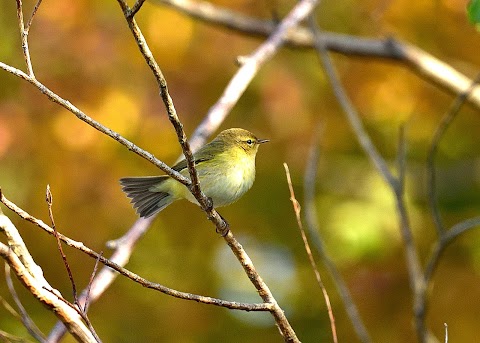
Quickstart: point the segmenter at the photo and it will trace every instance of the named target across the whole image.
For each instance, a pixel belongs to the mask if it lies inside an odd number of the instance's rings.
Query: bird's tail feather
[[[173,198],[172,195],[166,192],[156,191],[154,186],[157,186],[169,178],[167,176],[154,176],[150,177],[126,177],[119,180],[123,190],[131,200],[131,202],[139,215],[145,218],[149,217],[160,211],[173,202]]]

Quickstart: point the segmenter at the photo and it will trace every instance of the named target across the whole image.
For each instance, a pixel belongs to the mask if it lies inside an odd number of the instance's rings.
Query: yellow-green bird
[[[255,178],[255,159],[259,145],[270,140],[264,139],[259,139],[249,131],[239,128],[232,128],[223,131],[212,141],[201,148],[193,155],[195,162],[201,189],[207,197],[211,199],[214,207],[226,206],[236,201],[251,188]],[[181,199],[186,199],[198,205],[198,203],[187,187],[167,175],[161,176],[137,177],[128,177],[119,179],[123,190],[131,200],[133,206],[141,217],[149,217],[162,210],[174,201]],[[189,179],[189,173],[185,158],[171,168]]]

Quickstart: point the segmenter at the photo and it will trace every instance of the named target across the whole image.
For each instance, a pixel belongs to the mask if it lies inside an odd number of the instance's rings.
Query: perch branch
[[[261,65],[269,59],[280,47],[288,30],[295,26],[313,10],[317,1],[309,0],[303,0],[298,3],[264,44],[246,59],[240,69],[230,82],[219,101],[213,106],[207,115],[207,118],[219,117],[224,118],[241,96]],[[166,106],[169,117],[176,130],[183,151],[188,164],[193,186],[190,190],[198,201],[210,220],[215,223],[218,232],[222,232],[227,225],[217,212],[207,206],[206,198],[201,192],[195,170],[190,148],[173,106],[171,99],[168,94],[166,82],[134,19],[128,16],[131,11],[125,1],[119,0],[121,6],[133,35],[142,54],[147,62],[159,84],[162,97]],[[225,239],[264,301],[272,303],[275,307],[272,313],[283,336],[286,341],[294,341],[298,340],[287,319],[268,288],[256,271],[249,257],[233,236],[228,230]],[[195,136],[203,137],[198,132]]]

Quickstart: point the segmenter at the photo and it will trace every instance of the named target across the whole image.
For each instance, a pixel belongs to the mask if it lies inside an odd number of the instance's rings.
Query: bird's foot
[[[213,201],[211,197],[207,197],[206,200],[206,210],[210,212],[211,211],[213,210]]]
[[[218,226],[215,231],[223,237],[225,237],[228,233],[230,230],[229,224],[228,223],[223,216],[219,213],[219,215],[222,219],[224,224],[223,226],[219,228]]]

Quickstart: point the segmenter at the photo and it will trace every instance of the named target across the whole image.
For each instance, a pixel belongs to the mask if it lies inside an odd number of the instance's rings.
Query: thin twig
[[[474,217],[463,221],[454,225],[449,229],[445,231],[441,238],[437,240],[428,259],[425,269],[424,275],[425,283],[428,284],[432,278],[441,256],[444,252],[447,247],[457,238],[464,233],[472,229],[480,227],[480,217]]]
[[[455,95],[465,92],[471,84],[472,80],[452,67],[423,50],[411,44],[390,37],[377,39],[361,37],[331,32],[323,32],[322,35],[326,50],[350,56],[378,58],[402,63],[418,76],[436,85],[450,93]],[[250,17],[212,4],[206,1],[178,0],[157,0],[157,2],[170,6],[187,15],[211,25],[215,25],[233,30],[240,33],[260,37],[270,36],[278,24],[274,21],[268,21]],[[310,29],[300,26],[291,29],[285,39],[286,47],[303,48],[315,48],[315,39],[314,34]],[[471,93],[467,100],[477,108],[480,108],[480,86],[477,86]],[[210,121],[215,122],[215,118],[209,118]]]
[[[441,256],[450,243],[460,235],[469,230],[480,226],[480,217],[476,217],[468,219],[456,224],[449,229],[445,229],[440,213],[437,202],[436,185],[435,160],[437,156],[438,149],[440,142],[449,126],[457,116],[462,106],[469,97],[480,80],[480,73],[471,84],[468,90],[458,96],[452,104],[450,108],[442,118],[434,134],[427,158],[427,183],[428,199],[433,219],[437,233],[437,240],[434,245],[431,253],[428,258],[423,275],[423,287],[418,294],[417,311],[418,315],[417,320],[418,326],[425,326],[425,319],[427,308],[427,287],[431,282],[433,276]]]
[[[82,308],[75,303],[72,303],[63,297],[61,294],[54,292],[54,290],[46,287],[42,287],[47,291],[49,292],[53,295],[57,297],[57,299],[61,301],[72,309],[77,312],[87,326],[94,338],[97,343],[102,343],[86,313],[87,312],[84,312]],[[50,338],[47,342],[51,342]]]
[[[89,282],[85,290],[86,292],[84,304],[82,309],[84,313],[86,313],[89,305],[90,303],[90,295],[93,282],[94,282],[95,276],[97,272],[99,264],[99,258],[97,258],[95,262],[94,268],[91,274]],[[99,255],[103,257],[103,251],[101,251]],[[80,302],[79,305],[81,307]]]
[[[34,86],[51,101],[58,104],[73,114],[78,118],[102,133],[108,136],[121,144],[131,151],[142,157],[160,169],[168,175],[189,188],[192,182],[186,177],[172,169],[166,164],[158,159],[152,154],[142,149],[116,132],[110,129],[88,116],[83,112],[68,101],[59,96],[33,77],[31,77],[18,69],[0,62],[0,68],[28,82]]]
[[[5,265],[5,276],[8,289],[13,298],[20,313],[20,318],[24,326],[27,330],[31,336],[40,342],[47,342],[45,336],[28,314],[28,313],[21,302],[15,289],[11,278],[10,267],[7,262]]]
[[[266,41],[252,53],[242,59],[243,63],[237,72],[232,78],[219,99],[209,110],[205,118],[195,131],[195,134],[199,137],[205,136],[205,128],[210,127],[218,127],[234,106],[242,95],[262,65],[266,63],[280,48],[285,42],[290,31],[294,29],[318,4],[318,0],[303,0],[298,2],[297,6],[272,30],[267,41]],[[192,145],[197,143],[192,140]]]
[[[129,15],[130,18],[133,18],[140,9],[144,3],[146,1],[144,0],[137,0],[134,5],[131,9]]]
[[[61,256],[71,284],[74,303],[78,305],[76,300],[78,299],[77,294],[76,286],[71,269],[67,260],[67,258],[63,250],[62,244],[55,224],[52,208],[53,203],[53,199],[49,184],[47,184],[46,191],[46,200],[48,207],[48,212],[53,231],[54,237],[56,238],[57,246]]]
[[[52,209],[53,201],[53,197],[49,186],[47,183],[46,192],[46,200],[48,207],[48,211],[50,220],[52,224],[52,227],[55,238],[56,238],[57,246],[61,255],[64,265],[67,271],[72,288],[73,300],[73,304],[72,304],[58,294],[56,294],[59,298],[63,300],[79,313],[82,318],[94,337],[97,342],[101,343],[101,341],[88,317],[84,307],[79,303],[76,286],[72,272],[65,253],[64,253],[61,241],[55,223]],[[96,265],[98,262],[97,258]]]
[[[147,288],[153,289],[180,299],[191,300],[207,304],[239,310],[254,311],[271,311],[272,305],[263,303],[256,304],[232,302],[214,298],[177,291],[159,284],[151,282],[109,260],[86,246],[82,243],[74,240],[59,233],[58,236],[67,245],[81,251],[91,257],[98,260],[103,264]],[[54,235],[54,230],[42,221],[32,216],[22,209],[6,198],[0,188],[0,202],[23,219],[32,223],[39,227],[51,235]]]
[[[406,160],[407,156],[407,146],[405,136],[405,126],[401,124],[399,131],[398,141],[397,154],[396,162],[397,168],[399,193],[403,193],[405,190],[405,186],[406,168],[407,164]]]
[[[328,54],[328,51],[325,46],[323,36],[315,21],[314,16],[310,16],[309,21],[310,25],[315,36],[315,45],[320,59],[330,82],[335,95],[345,114],[361,146],[374,165],[386,182],[388,184],[393,188],[398,188],[397,180],[392,175],[386,163],[372,142],[356,110],[347,95],[341,84],[332,62]]]
[[[146,42],[138,26],[133,18],[127,17],[130,10],[125,1],[118,0],[130,28],[140,50],[147,63],[152,71],[159,86],[162,98],[167,109],[168,116],[177,133],[178,138],[188,166],[192,182],[189,188],[192,193],[196,198],[209,219],[215,224],[218,232],[224,233],[224,229],[228,227],[223,218],[209,205],[205,196],[201,191],[199,184],[192,153],[181,124],[176,113],[172,100],[168,92],[167,83]],[[234,253],[252,282],[258,291],[264,302],[271,305],[271,312],[283,336],[286,341],[298,341],[296,335],[288,321],[283,311],[278,305],[269,288],[258,274],[251,260],[243,248],[236,240],[231,232],[228,230],[226,235],[222,235]]]
[[[427,333],[423,324],[424,313],[422,312],[421,297],[424,291],[425,287],[422,269],[416,248],[414,243],[404,198],[403,180],[400,180],[394,177],[388,167],[386,162],[379,153],[366,131],[358,114],[348,97],[337,75],[334,67],[324,43],[322,34],[320,30],[317,26],[313,17],[310,17],[310,25],[315,36],[315,45],[320,59],[323,65],[336,97],[345,113],[349,123],[354,131],[355,135],[363,149],[387,184],[391,189],[394,197],[399,220],[399,226],[405,246],[406,264],[408,269],[409,275],[410,286],[413,293],[413,308],[415,319],[417,335],[421,342],[425,342]],[[406,167],[402,165],[399,168],[399,176],[404,177],[402,170]],[[399,161],[404,161],[403,156]],[[402,147],[398,150],[402,153]]]
[[[273,304],[274,308],[272,312],[277,325],[286,341],[299,341],[281,309],[278,305],[271,292],[256,271],[249,257],[240,245],[229,231],[225,235],[225,230],[228,226],[221,216],[210,206],[200,188],[191,150],[167,89],[166,81],[134,19],[128,16],[130,9],[124,0],[118,0],[133,35],[142,54],[153,73],[159,85],[162,98],[166,106],[169,119],[174,126],[188,166],[192,182],[190,189],[209,219],[216,225],[217,232],[221,232],[225,239],[254,285],[257,289],[264,302]],[[227,114],[239,98],[255,74],[261,64],[270,58],[280,47],[289,28],[294,27],[313,10],[317,2],[316,0],[301,0],[293,9],[282,22],[278,28],[261,48],[257,49],[245,62],[226,88],[224,94],[211,110],[221,112],[223,117]]]
[[[37,1],[35,5],[31,15],[29,19],[25,28],[25,32],[28,34],[34,18],[42,2],[42,0],[37,0]]]
[[[125,0],[117,0],[124,14],[126,20],[139,49],[147,64],[151,70],[159,86],[160,94],[166,108],[168,117],[176,132],[179,143],[182,149],[183,154],[187,163],[190,179],[188,183],[184,183],[195,197],[203,210],[207,213],[207,217],[214,222],[220,231],[228,227],[227,223],[223,219],[210,204],[206,196],[201,191],[192,151],[183,128],[183,124],[179,120],[173,101],[168,91],[168,87],[167,82],[146,41],[134,18],[131,14],[132,11]]]
[[[317,251],[328,270],[343,302],[347,314],[360,341],[364,343],[370,343],[371,339],[369,334],[354,302],[347,285],[337,267],[325,249],[323,239],[321,235],[319,225],[317,219],[317,213],[315,203],[315,192],[317,180],[317,174],[319,158],[319,154],[318,143],[321,131],[319,127],[315,133],[307,160],[307,165],[305,169],[304,184],[304,209],[306,226],[313,243]]]
[[[2,341],[8,343],[32,343],[32,341],[25,339],[21,337],[18,337],[2,330],[0,330],[0,341]]]
[[[84,324],[77,311],[73,310],[70,306],[66,306],[63,302],[58,301],[59,292],[51,287],[44,277],[42,269],[34,262],[22,238],[13,224],[7,216],[0,212],[0,232],[3,232],[7,238],[8,246],[0,242],[0,256],[7,262],[14,272],[19,280],[35,298],[50,309],[67,327],[70,333],[78,340],[84,342],[96,342],[92,334]]]
[[[15,318],[19,320],[20,321],[22,320],[21,316],[18,313],[1,295],[0,297],[0,303],[7,312]],[[7,267],[4,268],[7,269]]]
[[[21,42],[22,50],[27,68],[27,72],[30,77],[35,78],[32,65],[31,60],[29,49],[28,38],[28,31],[25,27],[24,22],[23,9],[22,0],[16,0],[17,8],[17,15],[19,27],[21,38]]]
[[[448,324],[446,323],[444,323],[445,333],[445,337],[444,342],[447,343],[448,343]]]
[[[326,304],[329,317],[332,334],[332,338],[334,343],[338,342],[337,334],[336,330],[335,319],[332,308],[329,296],[324,284],[323,283],[317,266],[314,258],[307,238],[302,224],[300,212],[301,212],[300,205],[298,201],[295,196],[290,174],[288,166],[286,163],[283,163],[285,170],[288,185],[290,193],[290,199],[292,203],[296,218],[298,227],[301,235],[308,258],[315,275],[318,284],[322,292]]]
[[[457,116],[462,106],[467,100],[477,85],[480,81],[480,73],[472,82],[468,89],[461,93],[455,100],[450,107],[450,108],[443,116],[434,134],[427,157],[427,179],[428,199],[438,238],[446,231],[440,215],[437,201],[436,186],[435,157],[436,158],[440,142],[451,123]]]

